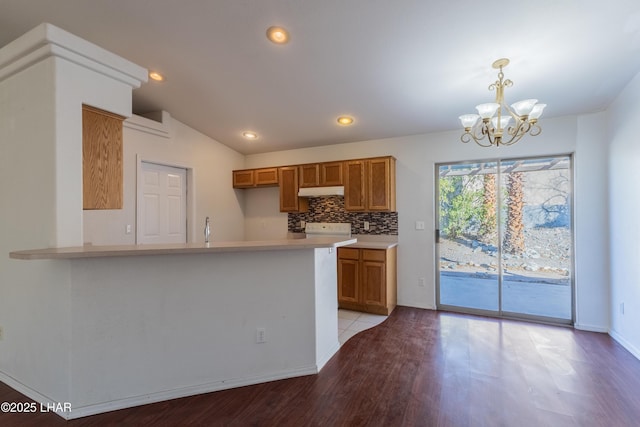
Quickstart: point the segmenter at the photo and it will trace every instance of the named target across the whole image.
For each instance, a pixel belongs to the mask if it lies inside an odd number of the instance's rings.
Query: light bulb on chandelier
[[[467,114],[459,117],[464,129],[464,133],[461,137],[461,141],[465,143],[473,140],[479,145],[485,147],[516,144],[526,133],[532,136],[537,136],[543,131],[537,122],[547,104],[538,104],[538,99],[528,99],[516,102],[510,106],[504,105],[504,88],[512,86],[513,82],[509,79],[504,80],[503,68],[509,64],[509,59],[503,58],[495,61],[491,66],[495,69],[499,69],[498,80],[489,86],[489,90],[496,90],[496,98],[494,103],[487,103],[476,106],[478,114]],[[513,118],[514,123],[509,125]]]

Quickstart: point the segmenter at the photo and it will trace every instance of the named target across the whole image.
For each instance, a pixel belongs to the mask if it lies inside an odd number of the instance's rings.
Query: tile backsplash
[[[311,222],[347,222],[352,224],[352,234],[391,235],[398,235],[398,212],[354,212],[346,211],[344,207],[344,197],[338,196],[328,196],[326,197],[317,197],[309,199],[309,211],[305,213],[288,213],[288,231],[296,233],[305,231],[300,226],[300,221]],[[369,221],[369,230],[364,230],[364,222]]]

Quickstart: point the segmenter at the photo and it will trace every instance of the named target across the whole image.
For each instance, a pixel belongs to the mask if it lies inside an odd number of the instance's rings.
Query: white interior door
[[[137,239],[137,244],[182,243],[186,243],[186,212],[187,174],[185,169],[146,162],[142,162],[138,188]]]

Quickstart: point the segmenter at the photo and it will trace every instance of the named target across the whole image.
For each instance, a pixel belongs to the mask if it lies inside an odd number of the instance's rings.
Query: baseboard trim
[[[575,322],[574,327],[575,329],[592,332],[605,333],[609,333],[609,329],[606,327],[591,325],[576,323]]]
[[[610,330],[609,334],[613,339],[621,345],[633,355],[636,359],[640,360],[640,349],[637,348],[625,339],[618,333],[614,330]]]
[[[96,404],[78,407],[72,407],[70,412],[55,412],[63,418],[69,420],[127,408],[201,394],[268,382],[309,375],[317,374],[318,368],[314,365],[279,372],[267,375],[218,381],[192,386],[137,396]],[[34,401],[53,404],[57,403],[12,378],[7,376],[0,372],[0,380]]]
[[[317,360],[317,364],[316,365],[317,369],[316,373],[320,372],[320,371],[324,366],[337,352],[340,348],[340,344],[339,341],[336,341],[335,345],[327,352],[321,357]]]
[[[37,403],[39,412],[43,408],[56,408],[68,402],[57,402],[31,388],[12,377],[0,371],[0,381]],[[68,419],[69,413],[53,410],[46,412],[53,412],[65,419]]]

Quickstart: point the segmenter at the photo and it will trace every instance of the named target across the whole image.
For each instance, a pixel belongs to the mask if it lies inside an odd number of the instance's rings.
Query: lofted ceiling
[[[503,72],[515,84],[504,93],[507,102],[534,97],[548,104],[541,121],[548,117],[603,111],[640,69],[640,0],[522,0],[509,2],[494,0],[235,0],[0,0],[0,47],[43,22],[49,22],[144,67],[164,73],[165,83],[150,82],[134,91],[134,113],[167,110],[173,117],[239,152],[247,154],[459,129],[458,115],[474,112],[474,105],[494,100],[487,86],[497,79],[491,62],[507,56],[512,62]],[[285,46],[268,42],[264,32],[273,24],[287,28],[292,39]],[[356,119],[352,126],[337,126],[336,118],[348,114]],[[257,131],[258,139],[250,142],[241,136],[245,130]]]

